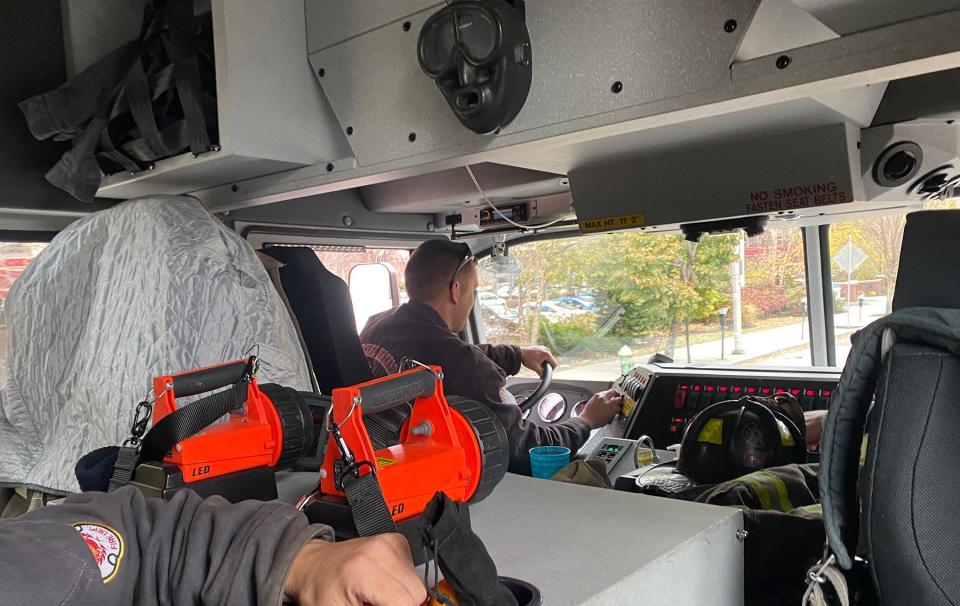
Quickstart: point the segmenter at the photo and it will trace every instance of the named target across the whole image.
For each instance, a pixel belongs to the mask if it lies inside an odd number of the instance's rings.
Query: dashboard
[[[593,432],[590,438],[577,454],[588,459],[601,443],[606,444],[612,439],[636,440],[644,435],[649,436],[658,448],[680,443],[686,427],[694,416],[714,403],[747,395],[771,395],[785,392],[796,396],[804,410],[826,409],[839,379],[840,370],[829,368],[719,367],[693,366],[663,363],[652,363],[633,368],[630,372],[615,379],[612,383],[590,383],[554,382],[539,403],[527,413],[529,421],[541,424],[554,424],[580,414],[587,401],[597,391],[614,387],[624,396],[623,413],[609,425]],[[524,382],[511,385],[510,389],[521,403],[536,387],[536,383]]]
[[[687,424],[698,413],[712,404],[749,395],[769,396],[779,393],[789,393],[796,397],[805,411],[828,408],[830,398],[839,380],[840,370],[823,368],[762,368],[694,367],[672,364],[652,364],[636,367],[616,381],[615,386],[625,394],[624,413],[630,419],[623,438],[636,439],[643,435],[649,435],[658,446],[679,443]],[[632,401],[635,410],[628,409],[628,401]]]

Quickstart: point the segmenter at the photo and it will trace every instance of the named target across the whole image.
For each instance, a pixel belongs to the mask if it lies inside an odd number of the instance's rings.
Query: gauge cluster
[[[547,394],[542,398],[537,406],[537,410],[539,415],[542,420],[548,423],[553,423],[561,419],[567,411],[567,402],[564,396],[556,392],[552,392]]]
[[[524,414],[524,419],[530,419],[543,424],[553,424],[569,418],[579,417],[585,408],[586,404],[592,393],[578,386],[560,383],[554,383],[550,390],[545,394],[534,408]],[[518,403],[523,403],[532,391],[530,388],[516,393],[515,396]]]

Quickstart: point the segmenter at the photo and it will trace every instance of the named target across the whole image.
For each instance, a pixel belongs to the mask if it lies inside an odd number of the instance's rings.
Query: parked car
[[[512,323],[516,323],[518,315],[516,310],[508,308],[505,300],[489,290],[477,290],[476,301],[482,311],[492,315],[497,318]]]
[[[597,309],[595,303],[591,300],[581,297],[566,296],[549,300],[561,304],[565,304],[584,311],[593,311]]]
[[[549,300],[542,303],[540,309],[540,315],[552,323],[562,321],[588,312],[586,310],[577,308],[569,304],[555,301],[556,300]]]

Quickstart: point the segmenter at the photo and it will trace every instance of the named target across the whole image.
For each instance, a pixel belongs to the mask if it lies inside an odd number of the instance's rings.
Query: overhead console
[[[658,228],[697,227],[699,223],[741,217],[766,216],[783,219],[809,219],[839,213],[897,207],[953,193],[950,189],[960,178],[960,125],[937,123],[909,123],[861,129],[839,124],[768,136],[688,146],[672,152],[602,160],[576,168],[569,175],[578,222],[585,233],[642,227]]]

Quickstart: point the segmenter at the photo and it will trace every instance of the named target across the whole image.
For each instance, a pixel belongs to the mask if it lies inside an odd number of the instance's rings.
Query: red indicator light
[[[816,395],[815,390],[809,389],[808,388],[805,392],[805,395],[808,396],[814,396]]]
[[[687,385],[681,385],[679,388],[679,389],[684,390],[688,390],[689,386]]]
[[[670,427],[670,431],[675,433],[678,429],[676,425],[671,425]]]
[[[720,392],[727,392],[729,388],[728,386],[720,386],[719,389]]]
[[[827,397],[831,396],[832,392],[831,390],[822,390],[821,392],[821,396],[823,396]]]
[[[712,386],[706,386],[705,390],[710,392],[715,391],[715,387],[711,385]]]
[[[694,391],[699,391],[701,390],[701,386],[699,385],[695,385],[693,388]]]
[[[746,393],[754,393],[757,391],[755,387],[747,387],[746,389]]]
[[[738,393],[742,391],[743,389],[744,388],[739,386],[735,386],[732,388],[733,392]]]
[[[778,388],[775,393],[777,394],[781,394],[786,392],[786,390],[782,388]]]
[[[791,389],[790,393],[795,396],[799,395],[800,394],[800,390],[795,388],[793,389]]]

